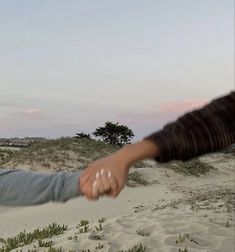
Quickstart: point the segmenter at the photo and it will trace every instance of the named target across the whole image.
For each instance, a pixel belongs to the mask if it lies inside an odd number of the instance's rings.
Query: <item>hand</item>
[[[85,195],[89,199],[98,199],[100,195],[105,194],[112,197],[117,197],[120,192],[124,187],[127,180],[128,175],[130,166],[136,162],[147,158],[156,157],[160,154],[157,146],[152,142],[148,140],[144,140],[137,143],[128,145],[125,146],[113,154],[104,158],[94,161],[83,173],[80,178],[80,187],[81,193]]]
[[[113,154],[113,155],[94,161],[89,167],[85,169],[80,178],[80,189],[86,198],[91,199],[98,199],[100,195],[104,195],[105,194],[113,198],[117,197],[126,184],[127,179],[129,170],[129,166],[124,161],[121,156],[117,154]]]

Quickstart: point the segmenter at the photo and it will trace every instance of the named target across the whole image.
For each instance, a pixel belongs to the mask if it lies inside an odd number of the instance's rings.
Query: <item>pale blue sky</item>
[[[49,137],[70,136],[80,131],[90,132],[108,120],[120,122],[131,127],[136,135],[136,140],[140,139],[186,111],[199,106],[215,97],[225,94],[234,89],[234,0],[147,0],[91,1],[69,0],[42,0],[38,1],[24,0],[0,1],[0,137],[19,136],[44,136]]]

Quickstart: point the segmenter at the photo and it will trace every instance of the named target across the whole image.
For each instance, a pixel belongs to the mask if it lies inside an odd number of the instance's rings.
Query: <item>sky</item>
[[[63,136],[72,136],[79,132],[92,133],[98,127],[104,125],[106,121],[118,122],[132,128],[136,141],[155,131],[159,130],[167,123],[173,121],[184,113],[201,107],[215,98],[228,93],[234,89],[234,0],[145,0],[103,0],[95,1],[67,0],[12,0],[10,1],[0,1],[0,137],[42,136],[52,138]]]

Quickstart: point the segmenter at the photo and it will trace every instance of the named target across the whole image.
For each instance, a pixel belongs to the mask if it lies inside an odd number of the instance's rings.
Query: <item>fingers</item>
[[[80,177],[80,190],[83,195],[87,198],[92,200],[97,199],[102,195],[106,194],[107,195],[112,197],[116,197],[120,192],[121,191],[119,183],[121,183],[120,178],[120,173],[116,174],[115,169],[113,169],[113,165],[111,162],[108,166],[107,164],[107,160],[105,161],[102,159],[94,162],[84,170]],[[105,167],[109,167],[110,165],[111,171],[110,171]],[[111,172],[112,170],[114,173],[113,175]],[[96,181],[96,183],[93,182]]]
[[[93,174],[92,176],[88,178],[86,182],[82,184],[81,182],[80,185],[80,189],[83,194],[86,198],[91,200],[95,200],[99,198],[98,192],[96,193],[97,186],[97,182],[95,183],[94,183],[96,180],[96,174]]]
[[[108,177],[110,185],[110,190],[107,194],[108,196],[115,197],[115,192],[116,192],[118,188],[118,184],[116,180],[111,173],[112,172],[108,172]]]
[[[92,196],[90,197],[98,198],[100,194],[101,194],[103,189],[102,189],[103,187],[102,182],[100,178],[101,177],[100,172],[96,172],[95,179],[92,185]]]
[[[99,193],[102,194],[106,193],[111,190],[111,182],[109,176],[111,176],[111,173],[109,172],[107,172],[102,169],[101,172],[101,179],[100,177],[102,187],[100,188]]]
[[[92,188],[92,196],[96,199],[100,198],[99,197],[99,191],[97,187],[97,183],[96,179],[93,183]]]
[[[93,199],[92,194],[92,189],[93,183],[95,179],[95,177],[97,173],[98,169],[95,164],[94,162],[93,164],[85,169],[82,173],[80,177],[80,189],[81,193],[89,199]]]
[[[108,177],[108,173],[101,169],[101,171],[96,173],[96,179],[94,183],[93,182],[93,187],[92,194],[93,192],[93,197],[97,197],[99,194],[99,196],[103,195],[109,191],[110,191],[111,187],[110,180]]]
[[[83,187],[84,193],[84,194],[88,199],[93,200],[98,199],[100,195],[101,196],[105,194],[112,197],[117,197],[115,196],[119,194],[119,192],[117,192],[118,186],[118,184],[116,180],[110,171],[106,171],[103,169],[99,170],[101,171],[94,173],[91,178],[87,181]]]
[[[83,186],[93,177],[96,172],[100,170],[100,168],[102,160],[97,160],[95,161],[85,169],[80,177],[80,182],[81,186]]]

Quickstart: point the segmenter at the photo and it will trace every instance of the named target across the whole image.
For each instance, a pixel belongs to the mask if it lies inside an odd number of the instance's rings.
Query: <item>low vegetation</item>
[[[139,229],[135,231],[137,232],[136,233],[141,236],[146,237],[150,236],[150,233],[149,232],[145,232],[144,230]]]
[[[49,245],[50,241],[44,242],[41,241],[44,239],[51,238],[51,237],[62,234],[67,230],[67,226],[63,225],[62,226],[55,223],[52,224],[42,229],[37,229],[30,233],[26,233],[25,231],[20,233],[16,236],[12,238],[9,238],[5,239],[1,238],[1,241],[4,245],[0,248],[0,252],[7,252],[20,247],[30,244],[35,241],[38,240],[39,245]]]
[[[40,168],[44,170],[60,171],[61,170],[75,171],[76,170],[85,168],[93,161],[111,154],[118,150],[121,147],[108,144],[98,140],[83,138],[75,138],[67,137],[53,140],[47,140],[40,142],[35,143],[26,148],[23,148],[17,151],[6,150],[6,149],[0,150],[0,166],[4,168],[25,168],[32,170]],[[144,162],[138,162],[132,167],[137,168],[145,166]]]
[[[52,240],[45,241],[39,240],[38,241],[38,246],[41,247],[51,247],[53,244]]]
[[[138,171],[134,171],[134,172],[129,173],[127,182],[127,186],[131,187],[135,187],[139,185],[141,185],[145,186],[149,185],[149,182],[143,178],[143,177]]]
[[[178,238],[176,240],[176,244],[181,244],[185,242],[186,241],[191,241],[189,242],[194,243],[198,245],[199,245],[199,242],[192,238],[191,238],[189,234],[179,234]]]
[[[141,243],[134,245],[133,247],[127,250],[121,250],[118,252],[142,252],[146,251],[146,246],[145,246]]]
[[[179,248],[178,252],[189,252],[186,246],[184,249]]]
[[[8,162],[15,153],[16,152],[8,149],[1,149],[0,147],[0,165],[5,163]]]
[[[201,161],[198,159],[192,159],[192,160],[181,162],[183,161],[175,161],[170,163],[165,167],[173,170],[176,172],[182,173],[182,174],[186,175],[200,176],[200,175],[208,173],[211,169],[215,169],[214,167]]]
[[[233,157],[235,154],[235,144],[233,144],[231,145],[225,149],[224,148],[223,153],[228,154],[232,154]]]
[[[23,148],[19,151],[13,153],[9,151],[8,152],[4,150],[4,154],[0,154],[0,165],[3,167],[23,167],[27,166],[33,170],[34,167],[41,167],[50,170],[50,169],[57,170],[74,170],[78,168],[84,168],[92,161],[110,154],[117,150],[119,147],[114,146],[106,144],[101,141],[98,141],[90,139],[64,138],[59,138],[61,139],[49,140],[33,144],[27,148]]]
[[[192,210],[203,210],[207,209],[207,210],[211,209],[218,210],[218,208],[224,208],[224,211],[231,212],[235,210],[235,192],[231,190],[224,190],[220,189],[216,190],[205,190],[204,192],[198,191],[193,191],[190,197],[178,199],[169,203],[160,205],[156,205],[153,211],[160,210],[162,210],[169,207],[169,208],[173,208],[177,209],[180,205],[184,204],[185,205],[186,204],[190,206]],[[221,202],[219,206],[215,203]],[[224,225],[227,226],[227,224]]]
[[[78,223],[77,228],[80,228],[88,225],[89,223],[89,221],[87,220],[81,220],[79,224]]]
[[[106,217],[102,217],[101,219],[98,219],[99,224],[100,223],[104,223],[106,221]]]

